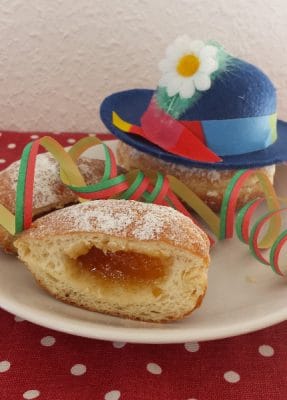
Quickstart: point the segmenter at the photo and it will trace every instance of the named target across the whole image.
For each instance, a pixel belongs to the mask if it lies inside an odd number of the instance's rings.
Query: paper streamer
[[[20,162],[16,193],[15,216],[6,208],[0,204],[0,224],[12,235],[30,227],[33,217],[33,192],[36,158],[41,145],[59,162],[60,170],[60,177],[63,183],[77,194],[80,201],[99,199],[118,198],[149,202],[173,207],[187,216],[200,226],[189,210],[195,212],[204,222],[213,234],[219,239],[231,239],[235,229],[238,239],[248,244],[252,255],[263,264],[270,266],[274,272],[282,276],[287,274],[287,268],[280,265],[279,260],[287,240],[287,228],[280,233],[282,226],[281,214],[287,211],[287,207],[282,208],[281,203],[287,204],[287,199],[279,199],[276,195],[275,191],[267,176],[262,171],[246,170],[238,171],[231,180],[224,194],[220,216],[215,213],[192,191],[176,178],[151,171],[145,174],[139,170],[134,170],[125,174],[117,175],[117,167],[114,154],[108,146],[95,137],[89,137],[79,140],[68,152],[54,139],[47,136],[30,143],[24,148]],[[95,145],[103,145],[105,160],[105,167],[103,177],[97,184],[87,185],[77,166],[76,162],[83,152]],[[241,190],[247,179],[255,174],[261,185],[264,196],[247,203],[236,215],[237,201]],[[255,212],[265,203],[268,211],[254,221]],[[214,244],[213,238],[209,235],[210,243]]]
[[[270,254],[270,264],[273,271],[279,275],[283,276],[287,276],[287,269],[285,265],[285,270],[283,270],[281,266],[279,264],[279,259],[281,251],[284,245],[287,241],[287,230],[284,230],[277,238],[274,243],[271,249]]]
[[[50,152],[59,163],[61,181],[79,196],[79,201],[84,201],[94,199],[104,199],[115,197],[138,200],[160,204],[168,205],[170,203],[176,208],[183,210],[186,215],[191,216],[176,196],[170,201],[167,193],[171,194],[169,182],[167,178],[158,173],[155,181],[151,180],[140,171],[117,175],[117,166],[113,152],[103,143],[97,137],[88,137],[80,140],[67,152],[55,139],[48,137],[44,137],[28,144],[24,149],[21,158],[19,170],[16,197],[15,216],[8,210],[4,206],[0,205],[1,218],[0,223],[7,231],[13,235],[29,228],[32,222],[33,214],[33,191],[36,160],[40,145]],[[103,176],[99,183],[92,185],[87,185],[77,166],[76,161],[84,151],[95,145],[101,145],[104,147],[105,159],[105,168]]]
[[[72,158],[56,140],[50,137],[43,137],[25,146],[20,162],[17,185],[16,192],[15,217],[15,231],[9,232],[13,234],[21,232],[24,229],[28,229],[32,223],[33,209],[33,190],[36,160],[40,144],[41,145],[52,154],[59,163],[60,167],[60,172],[63,184],[74,183],[80,185],[85,185],[85,182],[77,166]],[[8,230],[6,226],[3,227]]]
[[[219,239],[230,238],[233,236],[233,229],[236,216],[236,211],[237,201],[241,190],[248,178],[255,175],[259,181],[263,190],[268,207],[270,211],[280,209],[280,204],[278,200],[274,189],[266,174],[261,171],[247,170],[240,170],[234,175],[226,189],[223,199],[220,214],[220,228]],[[262,241],[262,247],[268,248],[274,240],[274,236],[279,234],[281,222],[280,216],[279,215],[272,219],[269,229]]]
[[[251,220],[252,216],[255,212],[259,205],[261,205],[264,200],[262,197],[261,199],[257,199],[249,202],[243,207],[241,209],[238,213],[236,220],[236,232],[238,237],[243,243],[248,244],[249,240],[249,233]]]
[[[286,202],[287,199],[279,199],[276,195],[274,188],[266,175],[260,171],[248,171],[245,170],[237,172],[231,180],[225,192],[220,215],[220,233],[219,238],[225,239],[233,236],[234,221],[236,220],[236,232],[239,239],[244,243],[248,244],[252,255],[263,264],[270,266],[274,272],[282,276],[287,274],[287,268],[282,268],[279,264],[279,258],[284,245],[287,241],[287,229],[280,233],[282,222],[281,214],[287,211],[287,208],[282,208],[280,202]],[[236,203],[241,189],[248,178],[253,175],[256,175],[261,185],[264,194],[264,198],[255,199],[246,204],[238,213],[237,218],[235,213],[236,207]],[[251,225],[251,221],[256,211],[265,202],[268,210],[269,211],[262,215]],[[264,238],[260,239],[261,235]]]

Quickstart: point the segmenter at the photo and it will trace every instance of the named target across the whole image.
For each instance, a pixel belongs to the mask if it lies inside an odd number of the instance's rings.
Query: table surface
[[[115,342],[111,343],[72,336],[34,325],[0,309],[0,399],[7,400],[29,399],[52,400],[192,400],[287,400],[287,322],[250,334],[227,339],[207,342],[172,345],[141,345]],[[30,141],[45,134],[38,133],[1,132],[0,137],[0,169],[7,167],[10,163],[19,158],[24,145]],[[76,138],[86,136],[83,134],[61,134],[54,135],[62,145],[72,145]]]

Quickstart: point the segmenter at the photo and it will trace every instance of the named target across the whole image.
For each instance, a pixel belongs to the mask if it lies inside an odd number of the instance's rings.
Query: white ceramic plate
[[[86,337],[117,341],[145,343],[177,343],[191,341],[201,341],[227,337],[241,334],[267,327],[287,319],[287,280],[276,275],[267,267],[258,263],[248,252],[247,247],[235,239],[230,241],[220,242],[212,251],[212,262],[210,267],[208,291],[201,307],[189,317],[179,322],[160,325],[156,324],[136,322],[85,311],[69,305],[64,304],[51,297],[38,287],[33,278],[23,265],[12,256],[0,254],[0,305],[6,310],[34,323],[63,332]],[[277,184],[284,181],[280,174],[277,177]],[[94,157],[99,157],[100,152],[96,149],[93,153]],[[116,142],[110,142],[113,149]]]

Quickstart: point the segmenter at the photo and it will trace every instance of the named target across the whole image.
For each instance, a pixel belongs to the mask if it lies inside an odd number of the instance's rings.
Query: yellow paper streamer
[[[81,186],[86,186],[85,181],[77,165],[71,155],[67,152],[64,149],[57,141],[50,137],[43,137],[40,141],[41,145],[52,154],[59,163],[60,167],[60,175],[62,180],[64,184],[70,185]],[[80,140],[77,145],[79,146],[81,145]]]
[[[170,185],[170,186],[174,193],[198,214],[205,222],[209,227],[214,234],[218,237],[219,235],[220,220],[219,216],[208,207],[197,195],[179,180],[173,176],[167,175]]]
[[[15,217],[7,208],[0,204],[0,217],[1,215],[0,221],[0,225],[1,225],[12,235],[14,235],[16,230],[15,227]]]
[[[264,172],[260,171],[256,171],[255,173],[258,178],[265,195],[266,200],[268,208],[271,211],[280,209],[280,202],[276,194],[275,190],[268,177]],[[275,214],[272,218],[266,232],[264,236],[261,240],[258,247],[264,249],[270,248],[278,236],[280,232],[282,224],[282,218],[280,214]]]
[[[96,137],[89,137],[91,136],[84,138],[74,144],[69,151],[69,153],[73,160],[75,161],[80,157],[83,152],[96,145],[99,145],[104,143],[99,139]]]

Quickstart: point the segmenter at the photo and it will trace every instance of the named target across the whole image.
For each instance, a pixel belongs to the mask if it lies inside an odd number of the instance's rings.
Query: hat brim
[[[140,120],[150,101],[154,91],[147,89],[135,89],[116,93],[109,96],[102,102],[100,110],[101,119],[110,132],[122,141],[138,150],[166,161],[190,167],[194,167],[212,169],[240,169],[260,167],[285,162],[287,159],[287,123],[282,121],[278,121],[277,126],[277,132],[278,136],[276,142],[263,150],[239,155],[222,157],[222,162],[214,163],[210,163],[195,161],[166,152],[150,142],[134,134],[128,134],[115,127],[112,122],[112,112],[115,111],[122,118],[132,124],[136,125],[140,125]]]

